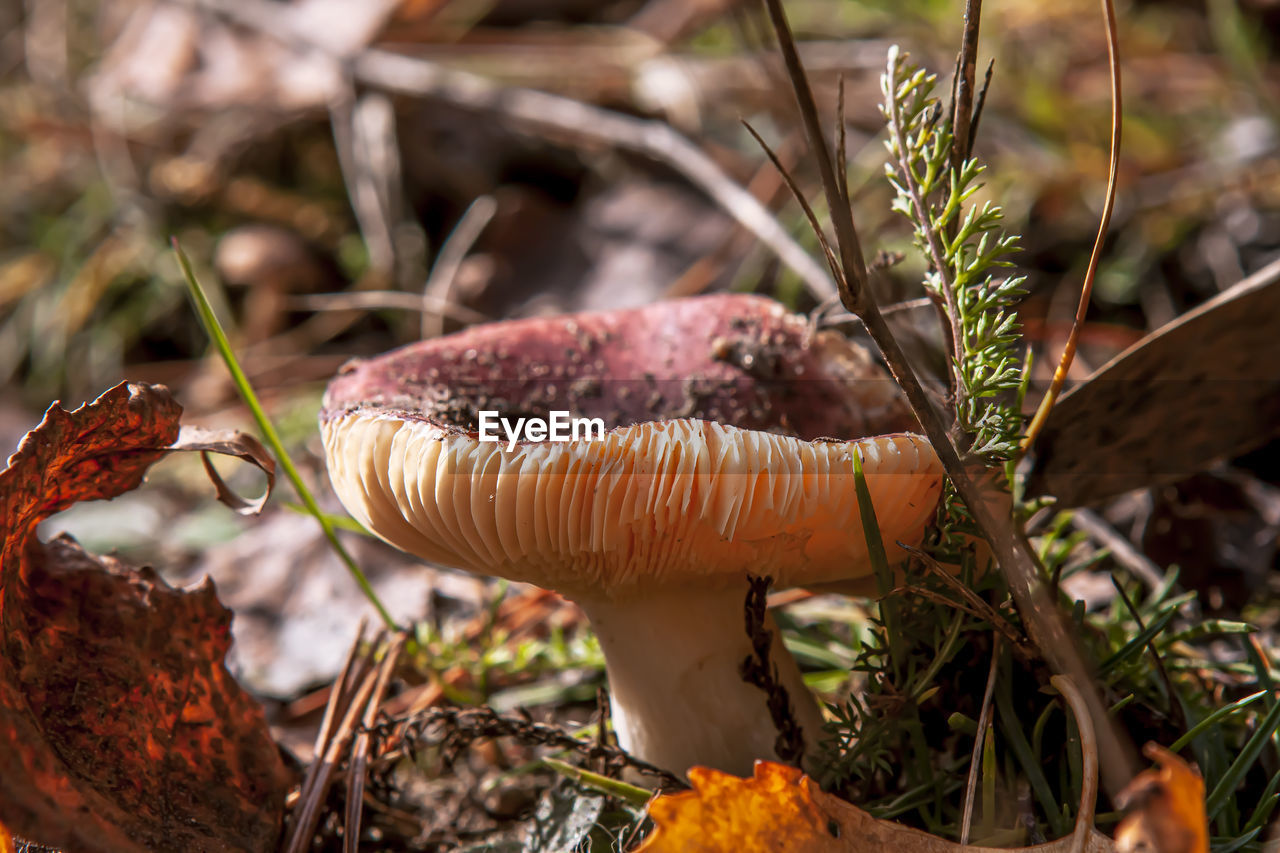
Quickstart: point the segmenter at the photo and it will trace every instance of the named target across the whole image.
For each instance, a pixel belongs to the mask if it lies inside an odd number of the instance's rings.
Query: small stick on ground
[[[321,809],[331,780],[342,754],[354,731],[358,719],[373,693],[379,679],[379,670],[369,667],[332,736],[323,754],[316,756],[308,775],[312,785],[300,800],[290,836],[283,849],[288,853],[302,853],[310,848],[319,822]],[[364,659],[370,665],[377,648],[385,637],[385,633],[379,636],[378,640]]]
[[[346,853],[358,853],[362,819],[365,781],[371,738],[371,729],[376,720],[386,688],[397,664],[407,636],[400,633],[394,637],[377,672],[374,690],[363,714],[362,725],[353,745],[349,764],[347,796],[347,811],[344,832],[344,849]]]
[[[1116,531],[1098,514],[1086,508],[1078,508],[1072,511],[1072,524],[1079,530],[1085,533],[1102,546],[1108,549],[1116,560],[1153,590],[1158,589],[1164,582],[1159,568],[1152,560],[1135,548],[1131,542]]]
[[[335,721],[345,712],[345,702],[349,698],[351,687],[359,678],[364,661],[360,651],[367,628],[367,618],[361,618],[355,640],[349,650],[348,655],[336,679],[330,687],[329,695],[313,749],[313,759],[299,787],[297,800],[305,802],[310,796],[319,767],[319,758],[325,753],[331,738]]]

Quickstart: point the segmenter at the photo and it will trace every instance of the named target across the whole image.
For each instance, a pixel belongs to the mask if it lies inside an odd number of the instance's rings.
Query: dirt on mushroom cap
[[[544,417],[554,408],[603,419],[607,427],[692,417],[809,439],[825,436],[848,438],[910,430],[916,425],[892,380],[863,349],[830,332],[813,332],[804,316],[791,314],[773,300],[747,295],[716,295],[660,303],[640,309],[521,320],[476,327],[455,335],[411,345],[376,358],[351,363],[330,383],[323,418],[359,408],[375,408],[474,433],[479,410],[497,410],[510,417]]]

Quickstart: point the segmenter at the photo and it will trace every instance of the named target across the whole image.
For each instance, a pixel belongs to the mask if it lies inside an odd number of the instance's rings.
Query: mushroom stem
[[[724,589],[652,594],[625,599],[579,598],[579,603],[589,617],[605,655],[612,702],[613,723],[620,746],[639,758],[682,776],[693,765],[708,766],[739,775],[750,775],[755,759],[774,759],[777,734],[763,690],[742,680],[738,667],[753,652],[745,630],[744,604],[747,588],[746,582]],[[797,724],[802,728],[808,753],[812,755],[822,733],[822,717],[816,699],[804,684],[796,662],[784,646],[770,615],[765,623],[774,636],[770,659],[789,696]]]

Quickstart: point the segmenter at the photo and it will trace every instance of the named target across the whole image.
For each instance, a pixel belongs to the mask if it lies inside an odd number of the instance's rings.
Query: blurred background
[[[251,380],[330,509],[314,420],[324,384],[344,360],[489,319],[644,304],[663,297],[729,290],[768,293],[798,310],[813,310],[826,294],[815,241],[793,197],[742,122],[763,136],[822,215],[819,189],[759,6],[725,0],[0,0],[0,446],[11,449],[52,400],[78,406],[124,378],[170,385],[193,424],[247,427],[248,420],[191,309],[167,241],[175,235],[193,259]],[[1280,4],[1266,0],[1119,2],[1125,86],[1125,138],[1118,201],[1076,370],[1081,377],[1142,336],[1280,255],[1280,81],[1275,62]],[[995,60],[975,151],[989,166],[985,194],[1003,205],[1009,230],[1024,235],[1020,265],[1032,289],[1021,314],[1032,347],[1056,354],[1069,327],[1105,189],[1110,108],[1103,18],[1095,0],[987,0],[978,67]],[[363,613],[355,587],[283,492],[263,517],[247,523],[214,503],[197,461],[165,460],[146,489],[54,519],[47,532],[69,528],[88,546],[157,562],[178,583],[210,573],[237,614],[237,671],[260,694],[292,702],[333,675]],[[786,5],[825,116],[834,121],[839,79],[845,80],[845,135],[855,216],[885,303],[917,297],[923,269],[885,179],[879,79],[891,43],[939,74],[944,100],[961,35],[962,3],[936,0],[799,0]],[[1153,537],[1157,562],[1193,564],[1227,609],[1247,603],[1275,561],[1275,537],[1257,539],[1280,502],[1213,482],[1157,498],[1144,512],[1179,519],[1210,501],[1216,514],[1194,516],[1214,529],[1192,542]],[[551,637],[532,658],[484,660],[485,684],[456,679],[448,689],[489,700],[506,688],[508,705],[593,697],[601,662],[572,609],[525,591],[523,622]],[[500,622],[494,589],[478,580],[423,569],[373,542],[351,539],[394,615],[440,626],[461,613],[481,632]],[[1212,544],[1243,525],[1261,545],[1245,554]],[[928,342],[932,319],[903,311],[894,322]],[[440,671],[473,650],[440,641]],[[230,472],[248,492],[261,486],[251,472]],[[1259,456],[1258,482],[1277,479]]]

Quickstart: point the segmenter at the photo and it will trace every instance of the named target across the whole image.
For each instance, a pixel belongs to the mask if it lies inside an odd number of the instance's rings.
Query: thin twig
[[[1063,675],[1056,675],[1051,678],[1051,683],[1063,696],[1071,710],[1076,722],[1079,735],[1082,759],[1082,773],[1081,796],[1069,853],[1084,853],[1088,848],[1090,838],[1093,833],[1098,786],[1099,760],[1099,748],[1089,704],[1085,695],[1070,677]]]
[[[443,334],[444,327],[442,315],[426,309],[427,304],[452,304],[451,290],[458,271],[467,254],[497,211],[497,204],[493,196],[485,195],[475,199],[468,207],[439,250],[423,289],[422,302],[421,338],[425,340]]]
[[[1091,254],[1073,324],[1047,392],[1041,401],[1021,443],[1021,450],[1025,454],[1034,443],[1062,389],[1075,354],[1079,338],[1091,300],[1092,289],[1104,242],[1114,207],[1117,185],[1122,125],[1121,71],[1118,47],[1117,27],[1113,0],[1101,0],[1106,21],[1107,42],[1111,84],[1112,110],[1109,174],[1103,211]]]
[[[1151,559],[1134,547],[1132,543],[1116,531],[1102,518],[1090,509],[1078,508],[1072,511],[1072,524],[1111,552],[1115,559],[1153,590],[1159,588],[1164,581],[1159,568]]]
[[[354,730],[356,722],[373,692],[378,680],[379,672],[375,670],[366,674],[341,720],[323,755],[315,757],[314,761],[318,766],[313,778],[313,786],[307,797],[301,800],[299,810],[289,839],[284,849],[288,853],[301,853],[310,848],[320,817],[320,810],[331,779],[344,749]]]
[[[975,796],[986,730],[991,726],[992,706],[1001,648],[1001,637],[993,632],[993,642],[990,666],[979,717],[975,742],[971,755],[971,762],[966,787],[962,822],[959,843],[963,846],[968,844],[971,830]]]
[[[811,228],[818,240],[833,276],[838,280],[841,276],[840,266],[828,239],[819,222],[814,211],[787,168],[783,165],[779,157],[750,124],[744,120],[743,125],[769,159],[800,206]],[[833,293],[823,303],[840,298],[838,293]]]
[[[308,768],[299,789],[301,798],[306,799],[313,785],[319,762],[314,760],[324,754],[331,736],[334,723],[343,710],[342,701],[347,693],[349,680],[355,669],[357,660],[367,627],[367,617],[362,617],[356,634],[356,638],[336,679],[330,687],[330,693],[313,748],[313,762]]]
[[[376,721],[384,693],[397,664],[407,636],[401,632],[394,637],[377,672],[377,679],[372,695],[364,711],[361,730],[356,736],[351,752],[348,774],[347,806],[346,821],[344,825],[344,853],[358,853],[363,809],[364,792],[368,755],[372,736],[370,731]]]
[[[985,73],[982,86],[979,91],[970,124],[967,145],[970,153],[976,143],[976,137],[985,105],[988,91],[992,81],[994,66],[994,57],[989,60]]]
[[[803,124],[817,163],[836,234],[844,274],[836,279],[841,295],[850,311],[861,314],[865,303],[871,302],[868,285],[868,274],[854,223],[847,205],[842,205],[838,179],[828,150],[815,103],[786,18],[779,0],[766,0],[767,10],[775,31],[786,69],[790,78]]]
[[[973,122],[973,97],[976,72],[976,61],[979,39],[982,0],[965,0],[964,25],[961,49],[959,53],[957,75],[952,113],[953,144],[951,150],[951,169],[955,172],[960,172],[971,153],[972,134],[970,129]]]
[[[1029,651],[1013,625],[994,607],[940,565],[938,561],[922,550],[897,542],[898,546],[917,558],[938,577],[967,604],[966,610],[982,621],[987,621],[1009,640],[1014,650],[1024,655]],[[918,593],[922,591],[912,587],[911,591]],[[951,606],[959,606],[956,602],[952,601]]]
[[[933,301],[928,297],[919,297],[914,299],[906,300],[888,305],[881,309],[882,316],[888,317],[900,313],[922,309],[933,305]],[[850,323],[863,324],[862,319],[855,314],[845,312],[824,314],[818,318],[819,326],[826,327]]]
[[[489,322],[491,318],[486,315],[455,303],[439,300],[430,296],[390,290],[375,290],[298,295],[285,298],[285,307],[294,310],[307,311],[396,310],[435,314],[461,323],[470,324]]]

